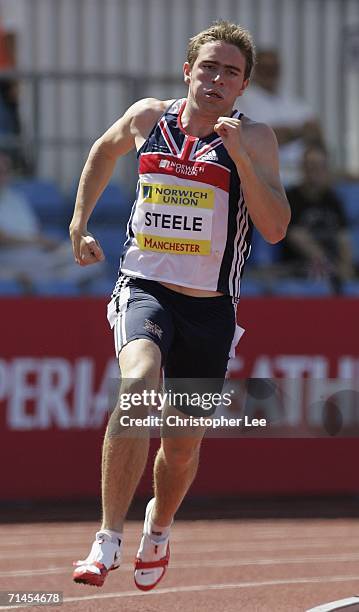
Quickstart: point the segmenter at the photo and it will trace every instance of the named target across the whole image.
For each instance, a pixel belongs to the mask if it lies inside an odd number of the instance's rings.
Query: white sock
[[[160,542],[164,540],[169,536],[170,532],[171,525],[165,527],[157,525],[151,521],[150,523],[151,527],[151,531],[150,536],[152,540],[156,542]]]
[[[111,538],[111,542],[117,544],[121,544],[123,537],[123,533],[108,529],[100,529],[100,533],[103,533],[107,535]]]

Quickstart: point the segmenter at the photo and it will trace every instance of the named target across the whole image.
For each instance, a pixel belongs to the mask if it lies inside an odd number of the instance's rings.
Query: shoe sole
[[[102,587],[109,572],[115,570],[119,568],[119,566],[112,566],[106,573],[101,575],[95,574],[89,572],[85,572],[82,574],[73,574],[73,581],[78,584],[82,584],[91,586]]]
[[[93,577],[90,577],[85,575],[81,578],[74,578],[73,581],[78,584],[82,584],[90,586],[101,587],[103,586],[104,582],[104,580],[100,581],[102,582],[97,582],[93,581]]]

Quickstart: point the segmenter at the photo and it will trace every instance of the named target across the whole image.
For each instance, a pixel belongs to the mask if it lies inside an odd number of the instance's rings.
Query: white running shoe
[[[121,558],[120,548],[121,540],[116,543],[112,542],[108,534],[100,531],[96,533],[96,538],[93,544],[90,552],[87,558],[73,563],[76,568],[73,573],[73,580],[78,583],[86,584],[101,587],[104,583],[106,577],[109,571],[116,569],[120,566]]]
[[[169,535],[160,541],[151,539],[151,513],[156,498],[152,498],[147,505],[146,509],[143,534],[138,552],[135,561],[134,581],[136,585],[140,590],[147,591],[152,589],[158,584],[165,574],[168,564],[170,556]]]

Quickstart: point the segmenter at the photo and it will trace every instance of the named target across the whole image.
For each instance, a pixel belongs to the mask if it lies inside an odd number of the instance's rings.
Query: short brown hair
[[[246,60],[246,65],[244,77],[246,79],[250,77],[255,61],[255,46],[251,34],[239,25],[223,20],[215,21],[209,28],[200,32],[196,35],[190,38],[187,50],[187,60],[192,68],[198,56],[200,47],[206,43],[216,41],[222,41],[235,46],[242,52]]]

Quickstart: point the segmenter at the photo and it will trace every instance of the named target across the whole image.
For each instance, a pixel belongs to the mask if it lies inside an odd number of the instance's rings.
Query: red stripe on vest
[[[187,160],[184,162],[178,158],[159,154],[147,153],[142,153],[140,157],[139,168],[139,174],[145,174],[149,173],[160,174],[178,177],[185,180],[189,180],[204,183],[221,189],[229,193],[230,171],[216,164],[208,162],[194,162]]]

